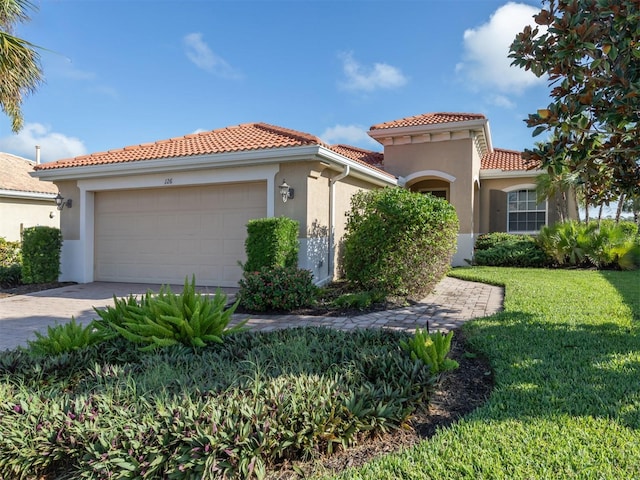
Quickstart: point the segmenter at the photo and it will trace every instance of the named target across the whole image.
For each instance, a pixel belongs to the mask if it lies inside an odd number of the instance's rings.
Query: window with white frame
[[[545,202],[538,203],[536,191],[531,189],[523,189],[510,192],[507,195],[507,231],[513,233],[531,233],[538,232],[542,227],[546,225],[547,210]]]

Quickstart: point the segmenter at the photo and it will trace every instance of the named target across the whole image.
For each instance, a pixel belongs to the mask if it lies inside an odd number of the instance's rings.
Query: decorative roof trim
[[[545,172],[541,170],[510,170],[506,171],[498,169],[480,169],[480,179],[497,179],[506,178],[531,177],[535,177]]]
[[[486,151],[480,154],[493,151],[489,122],[487,117],[464,121],[397,127],[393,127],[369,130],[367,134],[383,145],[395,144],[395,139],[402,138],[398,144],[417,143],[422,143],[432,141],[449,140],[450,138],[438,137],[438,135],[449,133],[469,131],[469,138],[478,138],[473,135],[481,133],[484,141],[480,142]],[[393,140],[389,143],[387,139]]]

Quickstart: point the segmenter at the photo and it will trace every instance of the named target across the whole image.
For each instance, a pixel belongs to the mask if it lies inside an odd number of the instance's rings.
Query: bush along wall
[[[432,290],[435,285],[448,271],[457,244],[458,220],[454,207],[443,199],[410,191],[398,187],[356,193],[352,198],[351,209],[348,216],[343,252],[343,268],[346,279],[368,290],[379,291],[389,295],[400,295],[412,298],[421,298]]]
[[[315,299],[317,289],[313,282],[313,277],[310,271],[297,268],[299,247],[298,234],[299,222],[286,217],[251,220],[247,226],[248,235],[245,243],[247,260],[243,267],[245,273],[239,283],[240,287],[239,295],[241,307],[249,311],[259,312],[270,311],[290,311],[310,305]]]
[[[542,267],[550,263],[550,259],[538,243],[535,237],[528,235],[520,235],[503,232],[496,232],[482,235],[479,236],[475,243],[474,260],[474,264],[486,266],[521,267]]]
[[[243,267],[244,272],[254,272],[259,271],[264,267],[280,266],[285,267],[297,267],[299,245],[298,236],[299,222],[286,217],[251,219],[247,225],[247,237],[245,245],[247,260]]]
[[[62,236],[60,230],[54,227],[37,226],[24,229],[22,247],[22,258],[23,262],[22,275],[23,284],[44,283],[57,281],[60,271],[60,256],[62,244]]]
[[[11,288],[20,285],[22,276],[21,253],[20,242],[8,241],[2,237],[0,237],[0,288]]]

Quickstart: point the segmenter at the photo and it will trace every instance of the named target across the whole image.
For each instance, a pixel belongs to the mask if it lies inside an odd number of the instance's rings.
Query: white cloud
[[[515,108],[516,104],[504,95],[495,94],[491,94],[486,97],[486,101],[491,105],[504,108],[511,109]]]
[[[353,58],[353,54],[349,52],[340,54],[340,57],[343,63],[343,70],[347,79],[340,85],[347,90],[370,92],[377,89],[391,89],[404,86],[408,81],[407,77],[403,75],[400,69],[384,63],[375,63],[372,68],[368,68],[364,67]]]
[[[118,92],[115,88],[104,85],[99,86],[91,87],[89,89],[90,92],[95,93],[109,97],[117,101],[120,97]]]
[[[9,153],[31,159],[35,159],[35,145],[41,146],[41,159],[42,163],[50,162],[61,159],[83,155],[87,153],[86,147],[80,139],[74,137],[70,137],[58,132],[54,132],[48,127],[38,123],[27,123],[19,133],[0,138],[0,151]]]
[[[511,65],[512,59],[508,58],[509,48],[518,33],[522,31],[526,25],[535,25],[532,17],[539,12],[539,8],[519,3],[509,2],[496,10],[488,22],[475,28],[469,29],[464,32],[464,61],[456,65],[456,71],[464,76],[466,81],[477,87],[484,86],[494,87],[504,93],[521,93],[524,89],[545,82],[544,77],[539,78],[529,71]]]
[[[358,125],[341,125],[339,124],[328,128],[319,136],[322,140],[330,144],[336,144],[341,143],[358,146],[366,145],[362,148],[368,148],[365,146],[379,146],[378,142],[372,139],[367,133],[368,129]]]
[[[214,75],[225,78],[241,78],[240,72],[238,72],[221,57],[214,53],[208,45],[203,41],[202,34],[197,32],[188,34],[182,39],[185,47],[185,52],[189,60],[199,68]]]

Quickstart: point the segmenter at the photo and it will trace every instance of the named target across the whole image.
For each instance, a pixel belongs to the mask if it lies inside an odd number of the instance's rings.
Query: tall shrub
[[[445,200],[433,196],[412,192],[400,187],[358,192],[353,196],[347,222],[343,253],[343,268],[346,279],[352,281],[368,290],[376,290],[389,294],[395,294],[418,298],[428,293],[447,272],[456,246],[458,227],[458,218],[452,205]]]
[[[287,267],[297,267],[299,245],[298,238],[299,223],[292,219],[285,217],[267,218],[250,220],[247,225],[247,238],[244,243],[248,261],[243,265],[244,272],[254,272],[259,271],[264,267],[272,267],[276,266]]]
[[[24,229],[23,235],[22,250],[23,267],[22,270],[22,280],[25,284],[53,282],[57,280],[60,273],[60,255],[62,243],[62,236],[59,229],[54,227],[38,226]]]

